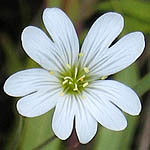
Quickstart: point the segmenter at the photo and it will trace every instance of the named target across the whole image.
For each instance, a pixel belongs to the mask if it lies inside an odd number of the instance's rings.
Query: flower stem
[[[35,150],[39,150],[45,146],[53,141],[56,137],[54,134],[53,136],[49,138],[43,143],[32,149]]]
[[[149,73],[145,75],[138,83],[135,87],[136,88],[134,88],[136,92],[137,92],[139,96],[141,96],[147,92],[150,88],[150,74]]]

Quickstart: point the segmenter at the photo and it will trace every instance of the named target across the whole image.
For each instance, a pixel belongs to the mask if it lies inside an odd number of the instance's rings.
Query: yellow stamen
[[[88,82],[87,82],[83,84],[84,89],[87,85],[88,87]]]
[[[104,80],[105,80],[108,76],[104,76],[99,79]]]
[[[63,85],[67,83],[68,81],[69,80],[64,80],[66,81],[63,81],[62,85],[63,83]]]
[[[69,82],[70,85],[74,83],[70,82]]]
[[[85,78],[80,78],[81,83],[84,79]]]
[[[66,64],[66,66],[70,69],[71,69],[71,65],[70,64]]]
[[[54,71],[50,71],[50,74],[53,75],[54,75]]]
[[[83,57],[84,54],[82,52],[78,54],[80,55],[78,56]]]
[[[85,73],[89,73],[89,71],[88,67],[84,67],[84,71]]]

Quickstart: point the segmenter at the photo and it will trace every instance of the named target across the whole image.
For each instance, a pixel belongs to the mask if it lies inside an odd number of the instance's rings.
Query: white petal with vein
[[[83,101],[85,100],[83,100],[78,97],[77,98],[76,100],[77,104],[76,111],[75,120],[75,124],[77,135],[79,139],[80,143],[85,144],[89,142],[95,135],[97,131],[97,122],[93,116],[89,113],[88,109],[84,106],[84,102]]]
[[[54,132],[59,138],[63,140],[67,139],[70,135],[72,131],[73,127],[74,116],[75,112],[75,106],[74,101],[76,100],[72,97],[74,96],[63,95],[65,96],[60,96],[58,99],[56,107],[53,118],[52,123],[52,127],[54,131]]]
[[[51,90],[45,89],[46,90],[39,91],[30,95],[24,97],[20,99],[17,103],[17,109],[20,114],[27,117],[34,117],[39,116],[47,112],[53,108],[56,104],[57,101],[60,96],[59,97],[60,91],[60,89],[54,90],[55,89]]]
[[[55,70],[59,71],[63,69],[63,64],[64,62],[62,61],[60,56],[58,52],[57,53],[57,48],[56,46],[41,29],[38,28],[33,26],[28,26],[23,30],[21,40],[22,38],[22,45],[26,53],[34,60],[38,63],[44,68],[48,70]]]
[[[104,81],[98,81],[92,84],[91,86],[94,87],[93,92],[100,97],[103,101],[107,101],[106,100],[113,103],[119,107],[121,109],[127,113],[133,115],[138,115],[140,113],[141,109],[141,103],[139,98],[135,92],[130,88],[123,84],[119,82],[111,80],[106,80]]]
[[[59,53],[61,53],[61,56],[64,60],[66,64],[70,64],[70,65],[74,64],[77,59],[79,51],[79,43],[77,35],[73,25],[71,21],[67,15],[61,10],[58,8],[46,8],[44,11],[43,15],[43,19],[45,26],[48,31],[54,42],[58,47]]]
[[[140,32],[135,32],[128,34],[122,38],[115,44],[109,48],[107,50],[101,57],[97,57],[95,60],[95,63],[94,61],[89,65],[89,69],[91,69],[91,73],[96,74],[100,76],[107,76],[113,74],[122,70],[130,65],[141,55],[143,51],[145,46],[144,35]]]
[[[120,33],[122,30],[124,25],[124,21],[122,16],[120,14],[112,12],[108,12],[110,13],[107,13],[98,18],[92,26],[85,39],[82,46],[81,51],[84,54],[82,62],[82,65],[87,66],[93,61],[94,62],[95,62],[95,58],[98,54],[98,59],[101,59],[101,56],[103,56],[110,45]]]
[[[113,104],[107,100],[106,100],[107,98],[103,95],[99,93],[98,92],[98,91],[95,92],[88,90],[88,93],[85,93],[86,98],[84,102],[85,107],[89,110],[93,117],[102,125],[107,128],[112,130],[119,131],[125,129],[127,125],[127,123],[126,119],[121,111]]]
[[[58,88],[59,86],[59,82],[57,78],[49,73],[49,72],[43,69],[37,68],[33,68],[35,69],[30,69],[22,71],[20,71],[14,74],[7,79],[4,85],[4,90],[8,95],[12,96],[21,97],[19,96],[24,96],[28,94],[32,93],[41,89],[54,88]]]

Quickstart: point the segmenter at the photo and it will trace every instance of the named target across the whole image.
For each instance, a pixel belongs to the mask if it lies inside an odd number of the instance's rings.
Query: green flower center
[[[66,64],[66,69],[57,76],[60,81],[62,87],[62,91],[60,95],[63,96],[65,95],[63,94],[67,94],[74,95],[81,94],[84,99],[84,95],[82,94],[85,89],[86,88],[93,82],[91,81],[100,80],[104,80],[108,77],[106,76],[98,77],[91,75],[90,71],[88,67],[81,67],[80,63],[80,59],[83,57],[83,53],[79,53],[79,58],[78,63],[72,66],[68,64]],[[50,71],[50,74],[53,75],[55,74],[54,71]]]
[[[67,66],[68,69],[64,72],[60,74],[60,78],[58,79],[60,79],[63,90],[61,94],[63,96],[65,93],[70,94],[81,94],[84,89],[89,85],[90,81],[89,69],[87,67],[81,68],[78,64],[77,66],[73,66],[71,67],[68,63]]]

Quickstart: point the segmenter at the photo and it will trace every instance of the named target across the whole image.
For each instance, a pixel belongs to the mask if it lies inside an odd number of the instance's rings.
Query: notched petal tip
[[[71,20],[64,11],[58,8],[46,8],[43,13],[43,22],[49,34],[53,41],[56,45],[55,46],[56,48],[54,49],[59,49],[59,52],[63,61],[69,64],[74,64],[77,59],[79,52],[79,42],[77,34]],[[67,55],[66,53],[67,51]]]
[[[127,123],[127,119],[124,123],[125,124],[120,125],[118,128],[114,129],[111,130],[117,131],[121,131],[126,129],[128,125]]]
[[[13,80],[14,82],[14,76],[16,75],[11,75],[5,82],[3,88],[4,91],[7,95],[15,97],[18,97],[18,95],[16,95],[15,90],[13,84],[14,84]]]
[[[142,109],[142,105],[141,104],[140,99],[138,99],[138,102],[136,106],[132,106],[135,108],[133,108],[134,112],[133,110],[131,114],[131,111],[129,114],[134,116],[139,115]]]
[[[34,115],[31,113],[32,114],[28,113],[25,113],[27,112],[23,111],[21,104],[21,100],[19,100],[16,105],[17,110],[20,115],[26,117],[31,118],[39,116],[40,115]]]
[[[24,28],[22,32],[21,37],[22,44],[23,44],[25,40],[25,43],[28,38],[29,36],[30,38],[30,35],[36,34],[34,33],[38,31],[41,32],[41,29],[37,27],[33,26],[28,26]]]
[[[143,33],[138,31],[136,32],[134,32],[130,34],[134,34],[135,38],[135,40],[137,40],[138,44],[139,48],[138,46],[137,50],[141,55],[144,50],[145,46],[145,38]]]
[[[52,126],[52,128],[55,134],[59,139],[64,140],[68,139],[70,135],[68,137],[68,134],[67,136],[65,132],[61,134],[58,134],[56,129]]]
[[[36,92],[23,97],[24,98],[22,98],[18,101],[16,106],[19,113],[20,114],[23,116],[28,117],[35,117],[40,116],[46,113],[50,110],[55,107],[56,103],[57,96],[55,95],[56,93],[54,94],[49,91],[45,92],[45,90],[41,90],[41,91]]]
[[[59,8],[55,7],[51,8],[45,8],[43,12],[43,14],[47,13],[49,11],[54,12],[63,11]]]
[[[114,19],[115,21],[116,19],[116,23],[117,22],[121,25],[119,26],[123,28],[124,24],[124,18],[121,14],[114,12],[109,12],[107,13],[106,13],[100,17],[108,17],[110,21]]]
[[[123,19],[123,16],[120,14],[116,12],[108,12],[103,15],[106,15],[117,16],[118,17],[122,19]]]
[[[16,105],[17,110],[19,114],[25,117],[31,117],[29,116],[24,114],[21,109],[20,104],[20,100],[19,100]]]
[[[21,37],[22,46],[26,53],[30,56],[29,54],[31,53],[27,52],[31,49],[31,45],[28,45],[32,43],[33,45],[33,41],[31,41],[36,39],[34,38],[33,40],[34,35],[36,38],[38,32],[40,34],[42,30],[40,28],[32,26],[28,26],[24,28],[22,32]]]
[[[124,116],[124,119],[122,120],[116,120],[118,121],[108,125],[105,125],[100,122],[100,124],[103,124],[101,125],[108,129],[114,131],[121,131],[127,128],[128,125],[127,120]]]
[[[9,92],[10,94],[9,83],[9,77],[5,82],[3,88],[4,92],[9,95],[10,95]]]
[[[88,136],[87,138],[85,137],[86,138],[80,137],[78,135],[79,142],[82,144],[86,144],[93,140],[94,136],[95,137],[97,130],[96,131],[93,135],[93,136],[89,138]]]
[[[52,14],[50,15],[60,13],[64,14],[64,12],[60,9],[55,7],[53,8],[45,8],[43,12],[43,20],[46,20],[46,16],[50,14],[48,13]]]

